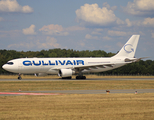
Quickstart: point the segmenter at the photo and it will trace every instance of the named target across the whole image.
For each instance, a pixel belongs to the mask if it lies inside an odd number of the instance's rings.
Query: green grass
[[[87,79],[88,78],[154,78],[154,76],[113,76],[115,75],[111,76],[113,75],[109,76],[111,75],[104,76],[98,75],[100,76],[96,75],[85,75]],[[61,78],[57,76],[59,75],[53,75],[41,76],[37,77],[34,75],[22,75],[20,76],[24,79],[56,79]],[[18,77],[18,75],[0,75],[0,79],[17,79]],[[71,77],[74,79],[77,77],[74,75]]]
[[[46,81],[0,81],[0,90],[1,92],[8,91],[17,91],[20,89],[23,91],[33,91],[50,90],[96,90],[113,89],[154,89],[154,80],[108,80],[85,80],[65,81],[58,81],[60,80],[54,81],[48,81],[44,80]]]
[[[48,96],[0,96],[0,120],[50,120],[48,119],[55,120],[113,120],[154,120],[154,93],[145,93],[143,94],[67,94]],[[53,90],[103,90],[110,89],[108,90],[115,89],[154,89],[154,80],[95,80],[80,80],[70,81],[66,80],[62,81],[61,80],[51,81],[46,81],[48,80],[42,81],[24,81],[0,81],[0,92],[11,91],[17,91],[20,89],[23,91],[30,91]]]
[[[83,94],[70,94],[54,96],[1,96],[0,99],[0,120],[50,120],[48,119],[55,120],[153,120],[154,118],[154,93],[149,93],[147,94]]]

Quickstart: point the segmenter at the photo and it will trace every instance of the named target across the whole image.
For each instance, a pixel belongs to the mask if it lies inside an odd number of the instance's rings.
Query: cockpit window
[[[9,62],[5,64],[13,65],[15,63],[11,62]]]

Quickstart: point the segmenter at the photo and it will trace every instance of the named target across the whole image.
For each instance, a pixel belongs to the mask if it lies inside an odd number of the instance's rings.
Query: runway
[[[54,78],[50,78],[52,79],[46,78],[42,79],[41,77],[41,80],[38,76],[38,79],[24,79],[24,78],[20,80],[16,79],[0,79],[0,81],[79,81],[80,79],[79,80],[75,79],[68,79]],[[84,80],[81,81],[95,80],[109,80],[107,81],[112,80],[154,80],[154,78],[147,78],[149,77],[145,78],[137,78],[133,77],[135,78],[88,78]]]

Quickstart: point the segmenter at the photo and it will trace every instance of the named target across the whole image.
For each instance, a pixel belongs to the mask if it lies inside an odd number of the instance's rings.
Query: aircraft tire
[[[62,79],[72,79],[71,75],[70,77],[62,77]]]
[[[86,76],[83,76],[83,79],[86,79]]]
[[[76,76],[76,79],[86,79],[86,76]]]
[[[23,79],[19,76],[18,79],[19,80]]]

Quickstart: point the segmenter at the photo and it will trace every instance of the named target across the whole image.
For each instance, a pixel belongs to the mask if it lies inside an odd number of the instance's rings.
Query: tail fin
[[[136,50],[140,35],[132,35],[131,37],[127,42],[115,56],[112,57],[126,57],[133,58],[135,55]]]

